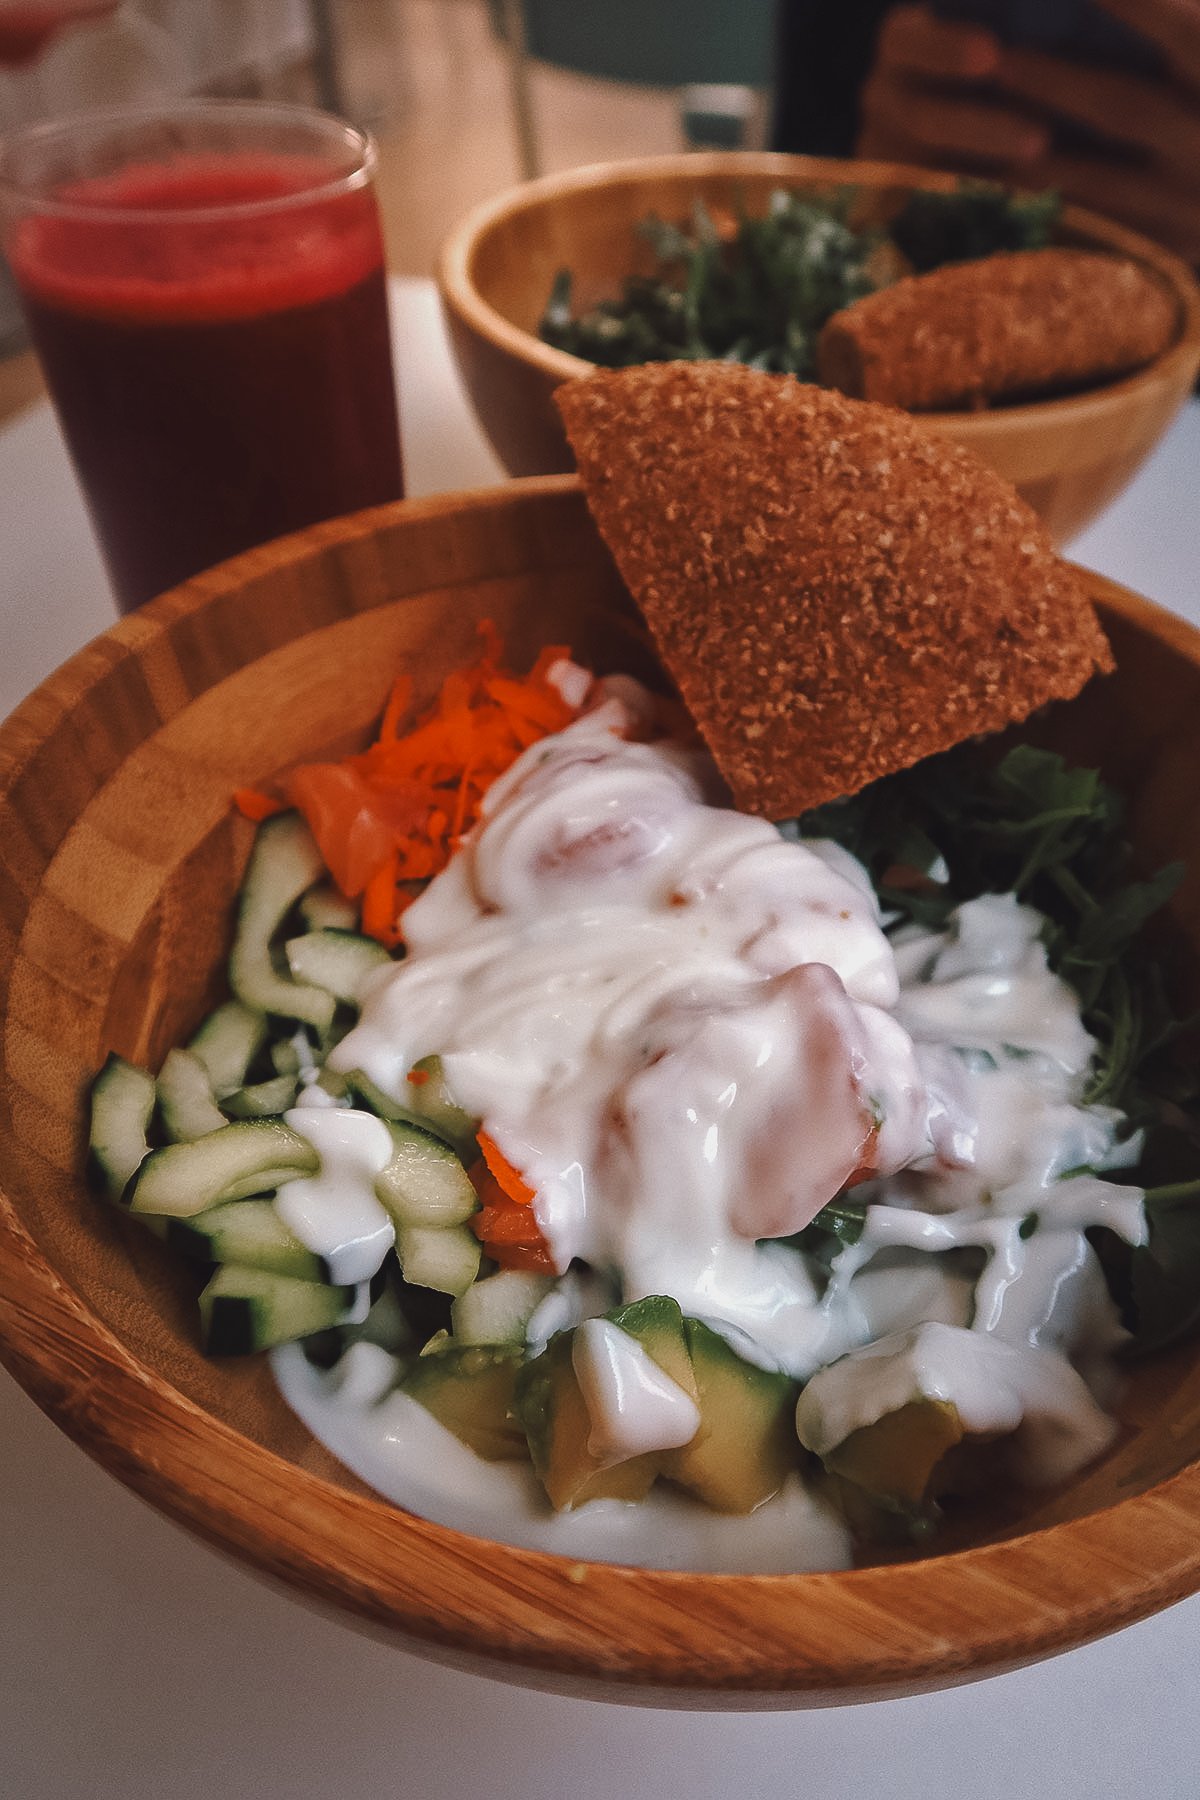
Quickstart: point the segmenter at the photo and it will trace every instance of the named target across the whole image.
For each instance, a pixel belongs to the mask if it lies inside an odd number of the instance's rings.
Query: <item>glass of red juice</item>
[[[123,612],[243,549],[324,519],[401,497],[403,490],[382,241],[372,184],[376,157],[369,137],[331,116],[292,106],[200,101],[163,110],[84,115],[35,128],[0,144],[0,199],[6,254]]]

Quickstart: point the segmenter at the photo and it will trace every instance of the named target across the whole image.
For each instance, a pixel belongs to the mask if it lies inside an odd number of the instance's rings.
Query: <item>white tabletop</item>
[[[852,1708],[784,1714],[673,1714],[552,1697],[446,1670],[372,1641],[281,1596],[158,1517],[75,1449],[0,1372],[0,1796],[27,1800],[395,1800],[753,1800],[762,1793],[813,1800],[951,1800],[1189,1800],[1200,1793],[1200,1711],[1195,1698],[1200,1645],[1200,1596],[1102,1642],[1031,1669],[940,1694]],[[0,432],[0,714],[113,615],[99,562],[51,414],[39,406]],[[1125,497],[1073,547],[1075,556],[1200,621],[1200,594],[1193,578],[1195,471],[1200,465],[1200,405],[1192,404]],[[494,482],[501,473],[473,422],[450,366],[430,284],[404,281],[393,290],[409,490],[417,494]]]

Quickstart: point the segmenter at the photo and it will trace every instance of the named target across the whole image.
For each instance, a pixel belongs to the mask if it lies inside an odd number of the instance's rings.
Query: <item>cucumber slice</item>
[[[90,1160],[108,1197],[119,1200],[127,1184],[148,1154],[147,1133],[157,1097],[157,1088],[152,1074],[111,1053],[91,1088]]]
[[[399,1228],[415,1226],[444,1227],[461,1225],[479,1209],[475,1190],[459,1158],[447,1144],[419,1127],[387,1121],[394,1147],[391,1159],[375,1180],[375,1192]]]
[[[210,1264],[234,1263],[243,1266],[264,1269],[310,1282],[328,1281],[328,1270],[324,1260],[308,1249],[286,1226],[269,1199],[249,1199],[223,1203],[189,1219],[171,1217],[167,1222],[166,1240],[170,1246],[198,1262]]]
[[[289,940],[284,948],[293,979],[326,989],[337,999],[358,1007],[364,984],[378,968],[392,961],[387,951],[378,941],[357,932],[326,927]]]
[[[172,1048],[164,1061],[158,1077],[157,1092],[162,1122],[168,1136],[175,1142],[189,1142],[222,1128],[226,1121],[215,1100],[209,1074],[204,1064],[194,1052]]]
[[[416,1125],[449,1144],[466,1165],[478,1161],[479,1153],[475,1135],[477,1123],[449,1098],[441,1070],[440,1058],[429,1057],[414,1065],[413,1074],[427,1077],[424,1081],[406,1082],[404,1101],[395,1100],[376,1085],[360,1070],[346,1071],[346,1082],[368,1109],[392,1122]]]
[[[231,1000],[218,1007],[202,1022],[187,1047],[206,1069],[213,1093],[218,1099],[244,1084],[247,1071],[266,1034],[266,1020],[262,1012],[247,1006],[238,1000]]]
[[[298,1175],[315,1173],[319,1167],[319,1155],[307,1141],[276,1119],[229,1124],[189,1144],[173,1144],[149,1154],[130,1182],[123,1198],[133,1211],[191,1218],[222,1202],[268,1193]]]
[[[406,1282],[453,1296],[463,1294],[477,1278],[482,1254],[480,1242],[465,1225],[441,1228],[421,1226],[397,1226],[395,1248],[402,1275]]]
[[[285,812],[260,826],[242,887],[238,920],[229,966],[230,983],[236,996],[250,1007],[307,1023],[323,1033],[331,1026],[336,1005],[333,996],[324,989],[298,983],[277,972],[271,954],[272,940],[299,896],[322,876],[323,863],[307,827],[298,814]]]
[[[215,1356],[248,1354],[324,1331],[345,1321],[354,1308],[355,1288],[327,1286],[264,1270],[227,1264],[220,1267],[201,1294],[199,1302],[205,1353]]]
[[[512,1269],[500,1271],[475,1282],[452,1303],[451,1328],[455,1341],[468,1344],[525,1345],[527,1323],[555,1282],[555,1277]]]
[[[307,891],[298,904],[298,911],[308,931],[313,932],[327,929],[356,932],[359,924],[359,908],[357,903],[343,896],[335,886],[323,883]]]
[[[224,1110],[235,1120],[271,1118],[285,1112],[294,1102],[298,1084],[294,1074],[281,1074],[257,1084],[240,1088],[226,1097],[223,1103]]]
[[[274,1040],[269,1047],[269,1055],[271,1063],[278,1075],[286,1075],[299,1076],[303,1065],[299,1049],[293,1037]],[[307,1057],[304,1064],[311,1062],[311,1057]]]

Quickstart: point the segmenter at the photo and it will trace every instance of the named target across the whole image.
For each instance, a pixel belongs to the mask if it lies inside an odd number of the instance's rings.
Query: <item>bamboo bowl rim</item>
[[[1099,1511],[1013,1537],[916,1561],[830,1573],[747,1575],[662,1571],[579,1561],[469,1537],[314,1475],[218,1421],[140,1361],[64,1281],[0,1191],[0,1360],[60,1427],[129,1487],[197,1534],[256,1569],[423,1652],[537,1685],[580,1684],[597,1698],[652,1698],[660,1704],[784,1704],[874,1698],[991,1674],[1081,1643],[1149,1614],[1200,1586],[1200,1462]],[[113,667],[164,642],[174,627],[235,590],[262,564],[253,550],[124,619],[73,657],[0,726],[0,802],[47,736]],[[576,476],[553,476],[369,510],[270,547],[284,569],[395,523],[512,507],[578,493]],[[1092,593],[1117,616],[1145,627],[1200,672],[1200,631],[1127,590],[1085,571]],[[1000,1590],[1028,1602],[1021,1629],[1003,1623]],[[69,1382],[52,1365],[65,1344],[72,1354]],[[908,1633],[902,1653],[894,1647],[897,1620]]]
[[[961,177],[911,165],[814,157],[775,152],[709,151],[619,160],[589,165],[519,183],[472,208],[451,230],[438,253],[437,282],[444,304],[479,338],[546,377],[554,385],[590,374],[598,365],[552,346],[512,322],[486,300],[475,284],[474,271],[480,243],[496,227],[549,201],[579,197],[621,183],[658,179],[680,182],[743,176],[816,187],[911,188],[939,192],[953,191]],[[1064,206],[1060,223],[1069,234],[1153,268],[1172,290],[1180,309],[1176,340],[1149,363],[1129,374],[1071,394],[974,411],[921,412],[920,421],[936,429],[951,429],[965,442],[968,434],[983,435],[1003,421],[1008,429],[1052,424],[1066,417],[1083,423],[1144,383],[1163,379],[1190,384],[1200,352],[1200,285],[1184,261],[1155,242],[1092,211],[1070,204]],[[614,270],[614,288],[623,271]]]

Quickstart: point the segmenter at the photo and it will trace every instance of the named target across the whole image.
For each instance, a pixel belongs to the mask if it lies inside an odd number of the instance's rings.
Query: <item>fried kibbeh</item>
[[[1170,345],[1178,328],[1177,303],[1165,286],[1140,264],[1113,256],[1065,248],[999,254],[911,276],[856,301],[829,318],[818,339],[817,370],[820,382],[850,395],[916,411],[979,407],[993,401],[1069,390],[1120,376],[1146,364]]]
[[[961,741],[1019,721],[1050,700],[1073,696],[1095,672],[1113,667],[1110,650],[1077,573],[1056,556],[1042,524],[1008,485],[959,447],[926,433],[904,413],[728,363],[698,363],[600,371],[560,387],[557,399],[595,521],[739,807],[775,819],[790,817]]]

